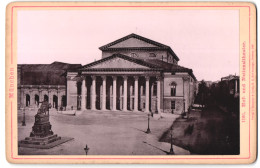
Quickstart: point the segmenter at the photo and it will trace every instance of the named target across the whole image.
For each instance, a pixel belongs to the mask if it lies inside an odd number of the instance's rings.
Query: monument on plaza
[[[31,132],[29,137],[27,137],[23,140],[19,141],[18,146],[19,147],[39,148],[44,149],[52,148],[53,147],[66,142],[73,139],[74,138],[62,137],[58,136],[58,135],[53,133],[52,128],[52,124],[51,126],[49,119],[50,118],[49,111],[50,107],[51,109],[51,104],[49,104],[46,100],[44,101],[43,101],[41,106],[38,110],[36,115],[35,116],[35,120],[34,124],[32,128],[32,132]]]

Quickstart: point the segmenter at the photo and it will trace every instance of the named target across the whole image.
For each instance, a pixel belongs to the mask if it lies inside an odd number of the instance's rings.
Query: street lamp
[[[172,138],[173,130],[172,125],[170,130],[171,138],[171,146],[170,150],[169,155],[174,155],[173,146]]]
[[[149,126],[150,118],[150,113],[148,113],[148,127],[146,132],[147,134],[151,133]]]
[[[25,117],[25,108],[23,108],[23,115],[22,126],[26,126]]]
[[[84,150],[87,156],[89,149],[87,145],[86,143],[86,148],[85,146]]]
[[[183,99],[183,111],[182,118],[187,118],[185,110],[185,99]]]

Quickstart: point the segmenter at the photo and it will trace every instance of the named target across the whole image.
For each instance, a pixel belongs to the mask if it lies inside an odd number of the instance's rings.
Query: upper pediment
[[[146,38],[135,34],[131,34],[129,35],[124,37],[110,43],[103,46],[98,49],[103,50],[119,48],[159,48],[168,49],[169,47],[165,45],[152,40]]]
[[[141,60],[135,59],[124,55],[118,54],[116,54],[111,56],[100,60],[84,66],[83,67],[81,70],[102,69],[145,69],[158,68],[154,66]]]
[[[175,60],[179,61],[179,59],[177,56],[169,46],[165,45],[147,38],[131,33],[133,34],[128,35],[117,40],[100,47],[98,48],[103,51],[111,51],[132,50],[130,49],[137,50],[148,50],[152,49],[152,50],[156,49],[161,50],[166,50],[173,56]]]
[[[109,48],[126,48],[141,47],[158,47],[158,46],[151,44],[139,39],[133,37],[128,39],[127,39],[121,42],[120,42],[108,47]]]

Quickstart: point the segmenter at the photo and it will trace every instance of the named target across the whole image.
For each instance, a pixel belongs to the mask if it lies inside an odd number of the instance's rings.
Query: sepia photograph
[[[88,10],[78,11],[56,10],[42,11],[18,11],[18,18],[18,126],[19,154],[24,155],[166,155],[174,154],[179,155],[199,154],[204,155],[239,155],[239,18],[238,10],[147,10],[112,10]]]
[[[241,23],[242,19],[246,20],[249,13],[254,14],[253,5],[248,3],[236,4],[224,4],[154,3],[14,3],[6,10],[12,12],[7,21],[11,36],[9,61],[11,65],[7,72],[10,84],[8,95],[11,112],[7,117],[10,122],[10,148],[12,160],[26,158],[30,163],[34,159],[53,159],[53,161],[75,163],[73,159],[96,163],[95,159],[109,163],[110,159],[122,159],[122,163],[142,163],[142,159],[156,159],[150,163],[160,163],[185,162],[181,159],[209,159],[219,162],[221,158],[230,159],[253,159],[255,137],[249,138],[254,135],[255,123],[255,67],[255,38],[247,40],[250,35],[250,21]],[[243,35],[249,31],[249,35]]]

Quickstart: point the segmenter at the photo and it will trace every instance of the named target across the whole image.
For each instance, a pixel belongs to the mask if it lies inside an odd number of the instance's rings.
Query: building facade
[[[188,108],[193,104],[196,92],[196,79],[193,73],[192,69],[186,68],[178,65],[179,59],[172,49],[168,46],[135,34],[131,34],[99,48],[102,52],[102,59],[91,63],[76,69],[68,69],[66,75],[66,89],[67,109],[90,110],[135,111],[139,111],[157,113],[170,113],[181,114],[188,111]]]
[[[26,107],[31,108],[37,108],[42,101],[45,100],[52,104],[52,107],[58,109],[66,107],[66,78],[64,75],[68,69],[78,68],[82,66],[79,64],[68,64],[59,62],[55,62],[51,64],[19,64],[18,67],[18,109]]]

